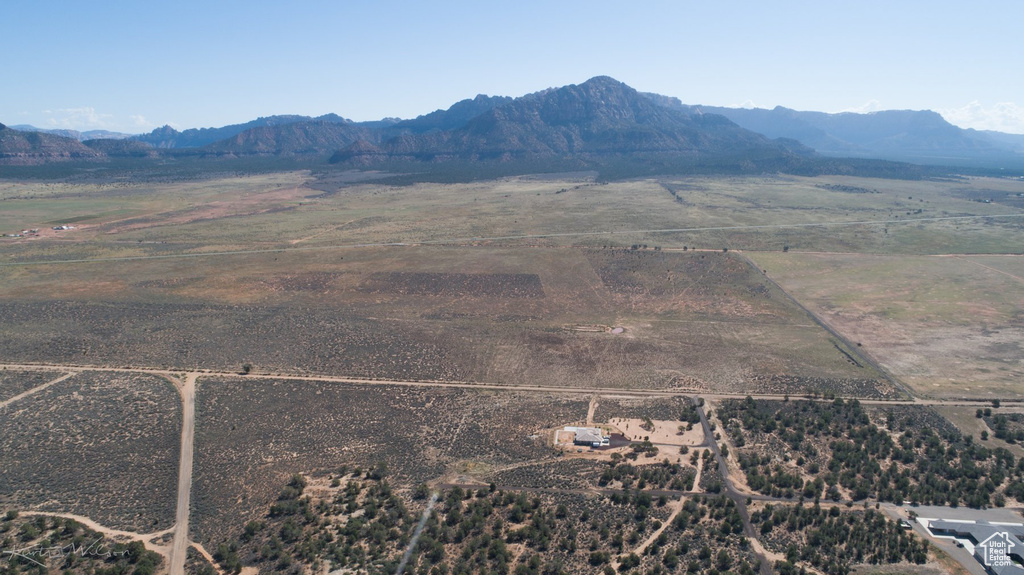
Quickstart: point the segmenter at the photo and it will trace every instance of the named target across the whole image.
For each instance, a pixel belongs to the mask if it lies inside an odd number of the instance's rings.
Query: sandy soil
[[[729,455],[725,457],[726,464],[729,477],[733,483],[736,490],[741,493],[749,495],[756,494],[746,482],[746,474],[739,465],[737,458],[737,449],[728,438],[728,434],[723,432],[721,422],[717,417],[713,417],[708,420],[714,425],[714,432],[719,434],[720,438],[716,440],[719,445],[724,444],[728,447]],[[717,415],[718,403],[707,401],[704,408],[707,412],[711,412]]]
[[[181,394],[183,405],[183,423],[181,437],[177,507],[172,548],[170,559],[170,575],[183,575],[189,545],[188,532],[193,463],[195,407],[195,387],[197,374],[189,373],[183,381],[174,380]]]
[[[574,441],[575,436],[575,432],[559,430],[555,432],[555,446],[572,446]]]
[[[644,420],[638,419],[613,418],[607,425],[616,428],[619,432],[636,441],[642,441],[644,437],[649,437],[650,442],[656,445],[675,446],[695,446],[703,444],[705,439],[703,431],[700,425],[694,425],[692,429],[684,432],[680,432],[680,425],[685,429],[687,423],[678,421],[652,420],[654,430],[643,429]]]
[[[154,219],[148,222],[138,222],[140,215],[124,220],[130,222],[119,226],[116,221],[99,224],[80,226],[80,230],[85,231],[102,226],[104,233],[113,234],[154,227],[172,225],[180,225],[198,221],[219,219],[227,217],[246,216],[265,213],[288,203],[305,197],[312,193],[311,189],[300,186],[296,186],[276,190],[246,195],[240,198],[233,198],[229,200],[219,200],[195,206],[188,209],[145,214],[141,217]]]
[[[702,457],[703,453],[699,453],[704,450],[694,450],[700,454],[697,459],[696,472],[693,484],[693,491],[695,492],[699,491],[700,482],[704,467],[704,463],[705,459]],[[688,456],[687,461],[689,461],[690,456]]]

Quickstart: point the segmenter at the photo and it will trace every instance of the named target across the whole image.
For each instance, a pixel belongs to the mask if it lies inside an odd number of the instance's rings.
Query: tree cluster
[[[826,498],[840,501],[844,489],[855,502],[869,498],[885,501],[957,506],[963,504],[977,508],[1000,503],[1009,495],[1023,492],[1024,460],[1018,461],[1005,449],[990,449],[961,434],[941,418],[935,426],[921,425],[922,418],[940,417],[932,412],[910,411],[900,414],[891,409],[878,418],[885,420],[882,426],[873,423],[864,408],[855,400],[777,402],[748,399],[725,402],[718,414],[735,446],[743,447],[753,440],[767,445],[776,440],[788,451],[781,457],[771,450],[744,449],[737,457],[751,488],[761,493],[778,497]]]
[[[776,566],[781,572],[794,572],[793,565],[799,562],[805,562],[829,575],[847,575],[852,564],[887,564],[903,562],[922,564],[927,560],[927,543],[876,511],[841,512],[838,507],[824,508],[816,504],[814,506],[768,505],[762,510],[751,514],[752,522],[757,525],[763,538],[778,547],[784,547],[788,566]]]

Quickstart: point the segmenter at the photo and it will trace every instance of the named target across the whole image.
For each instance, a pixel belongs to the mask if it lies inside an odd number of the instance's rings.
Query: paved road
[[[990,575],[986,570],[965,548],[957,546],[951,539],[932,537],[931,533],[922,525],[916,521],[910,521],[915,533],[948,555],[963,566],[972,575]],[[921,508],[899,506],[891,503],[881,503],[881,510],[892,519],[897,521],[909,519],[906,511],[910,509],[916,511]],[[954,517],[958,511],[962,511],[962,508],[955,509],[947,507],[929,507],[925,507],[938,513],[935,517],[940,516],[950,518],[966,518],[964,517]],[[974,513],[986,513],[992,510],[967,510]]]
[[[904,514],[909,511],[913,511],[918,517],[955,520],[983,521],[1013,523],[1024,523],[1024,518],[1021,514],[1019,509],[1007,508],[974,509],[962,506],[954,508],[946,506],[935,506],[921,505],[917,506],[886,504],[895,509],[901,510]]]
[[[197,374],[189,373],[181,383],[180,390],[183,408],[178,488],[176,518],[170,565],[170,575],[183,575],[188,546],[190,499],[192,482],[195,409],[195,386]]]

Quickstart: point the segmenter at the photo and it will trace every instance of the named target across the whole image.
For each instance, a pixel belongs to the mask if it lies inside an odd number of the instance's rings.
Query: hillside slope
[[[74,160],[88,160],[104,158],[104,154],[84,145],[76,139],[38,132],[24,132],[12,129],[0,124],[0,164],[9,165],[34,165],[52,162]]]

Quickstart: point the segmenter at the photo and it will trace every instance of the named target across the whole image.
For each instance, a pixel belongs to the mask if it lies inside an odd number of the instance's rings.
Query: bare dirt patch
[[[290,204],[310,194],[311,189],[300,186],[249,194],[222,200],[219,199],[177,210],[151,213],[145,216],[131,218],[99,224],[82,226],[83,231],[96,227],[95,231],[107,234],[117,234],[131,232],[161,226],[179,226],[196,222],[220,220],[227,218],[247,217],[290,209]]]
[[[653,420],[612,418],[609,424],[620,430],[628,438],[635,441],[647,440],[657,446],[695,446],[704,442],[704,434],[700,425],[691,426],[684,421],[674,420]],[[674,456],[678,453],[670,453]]]

